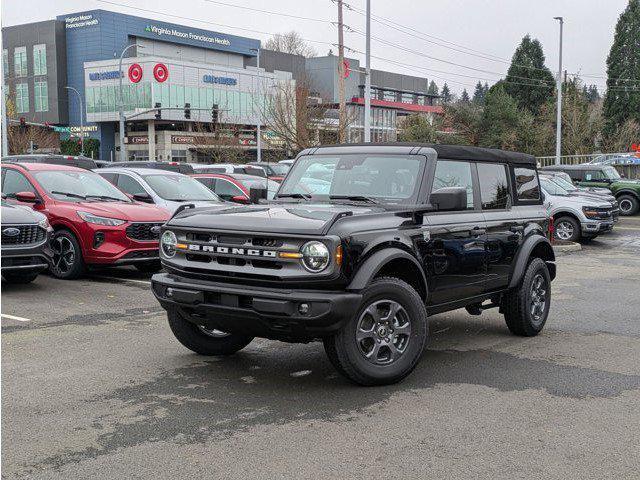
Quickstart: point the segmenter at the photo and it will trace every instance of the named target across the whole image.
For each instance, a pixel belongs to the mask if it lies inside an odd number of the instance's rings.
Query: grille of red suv
[[[126,229],[126,235],[130,238],[136,240],[149,241],[158,240],[160,235],[160,228],[164,223],[140,223],[131,223]]]

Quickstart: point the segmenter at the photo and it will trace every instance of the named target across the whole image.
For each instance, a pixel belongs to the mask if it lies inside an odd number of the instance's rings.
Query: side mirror
[[[230,198],[230,201],[236,203],[247,204],[249,203],[249,199],[246,196],[242,195],[237,195]]]
[[[153,199],[149,194],[145,193],[140,193],[142,194],[136,194],[132,195],[133,199],[140,202],[149,203],[153,204],[154,203]]]
[[[35,193],[27,191],[22,191],[24,192],[17,192],[15,195],[16,200],[21,202],[28,203],[38,203],[39,201]]]
[[[267,197],[267,189],[263,187],[251,187],[250,190],[249,199],[250,203],[255,204],[260,203],[261,198],[262,199],[266,199]]]
[[[429,197],[429,201],[433,207],[440,211],[450,211],[467,210],[467,190],[462,187],[446,187],[433,191]]]

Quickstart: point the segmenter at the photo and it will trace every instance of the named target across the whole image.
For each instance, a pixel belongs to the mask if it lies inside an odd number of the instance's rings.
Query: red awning
[[[407,103],[382,100],[376,99],[371,99],[371,106],[391,108],[412,112],[443,114],[444,112],[442,106],[423,105]],[[364,105],[364,98],[360,97],[353,97],[351,101],[352,103]]]

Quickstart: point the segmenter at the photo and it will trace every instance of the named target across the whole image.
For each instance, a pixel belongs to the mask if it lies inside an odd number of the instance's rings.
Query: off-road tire
[[[234,334],[228,334],[227,336],[216,338],[206,334],[196,325],[183,318],[183,316],[177,311],[171,309],[168,313],[168,323],[174,335],[182,345],[196,353],[207,356],[225,356],[234,354],[248,345],[253,339],[253,337]]]
[[[14,284],[27,284],[32,282],[36,279],[40,272],[19,273],[13,272],[5,272],[7,273],[2,273],[2,277],[9,283]]]
[[[52,249],[54,249],[54,255],[49,270],[52,275],[57,278],[60,279],[70,280],[79,278],[85,273],[86,267],[82,254],[82,249],[76,237],[71,231],[64,229],[55,232],[51,240]],[[68,241],[73,246],[74,252],[74,260],[67,270],[63,270],[56,266],[57,243],[59,240]]]
[[[162,268],[161,262],[158,259],[153,261],[136,263],[134,265],[137,270],[142,273],[155,273],[159,272]]]
[[[555,239],[562,241],[577,242],[581,239],[581,226],[579,222],[573,218],[569,216],[561,216],[554,220],[554,231]],[[571,237],[567,238],[560,238],[557,234],[557,226],[563,223],[561,222],[567,222],[571,224],[573,231]]]
[[[620,207],[620,215],[625,216],[631,216],[637,214],[640,209],[640,200],[636,197],[632,195],[622,195],[619,197],[617,199],[619,206],[624,202],[630,202],[631,208],[624,211]]]
[[[413,287],[404,281],[394,277],[380,277],[372,282],[364,291],[361,305],[356,315],[346,323],[337,334],[323,339],[324,347],[329,359],[339,372],[350,380],[358,384],[367,386],[392,384],[398,382],[410,374],[417,364],[424,350],[427,337],[427,314],[424,301]],[[359,348],[356,338],[356,330],[361,317],[366,308],[376,302],[390,300],[397,303],[404,309],[410,322],[411,330],[406,348],[399,358],[388,365],[376,365],[365,358]]]
[[[502,308],[507,326],[514,335],[530,337],[538,335],[545,325],[549,313],[551,296],[551,281],[547,265],[541,258],[532,258],[529,263],[523,277],[518,286],[510,291],[503,297]],[[546,294],[543,318],[539,321],[535,321],[530,308],[532,283],[539,273],[542,275],[546,283]]]

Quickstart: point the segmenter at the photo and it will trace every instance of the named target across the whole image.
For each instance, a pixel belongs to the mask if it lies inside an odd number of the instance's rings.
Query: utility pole
[[[120,152],[120,161],[126,161],[125,146],[124,147],[125,127],[125,120],[123,96],[123,84],[122,77],[123,79],[122,64],[124,55],[127,50],[134,47],[145,48],[141,45],[135,44],[130,44],[123,49],[120,56],[119,63],[119,130]]]
[[[345,88],[345,76],[344,53],[343,14],[343,0],[337,0],[338,8],[338,63],[338,77],[339,114],[338,137],[338,143],[345,143],[346,117]]]
[[[370,0],[366,0],[366,63],[364,99],[364,142],[368,144],[371,140],[371,73],[370,69],[371,39],[371,4]]]
[[[554,17],[554,19],[559,21],[560,30],[559,35],[559,64],[557,78],[557,115],[556,138],[556,155],[555,164],[560,166],[561,154],[561,133],[562,125],[561,127],[562,119],[562,58],[563,36],[563,17]]]
[[[2,77],[2,98],[0,99],[2,107],[2,147],[1,156],[4,157],[9,155],[8,142],[8,132],[9,124],[7,114],[6,103],[6,99],[9,97],[8,92],[8,86],[5,81],[5,77],[8,76],[8,72],[4,72],[4,61],[2,66],[0,66],[0,74]]]
[[[78,97],[80,104],[80,127],[81,149],[81,156],[84,156],[84,119],[83,121],[84,114],[84,110],[83,106],[82,97],[79,91],[73,87],[65,86],[64,88],[72,91],[76,93]]]
[[[262,161],[261,148],[261,116],[260,107],[262,104],[261,94],[262,90],[261,79],[262,81],[260,70],[260,47],[257,50],[258,89],[258,106],[259,104],[257,119],[257,161],[260,162]]]

